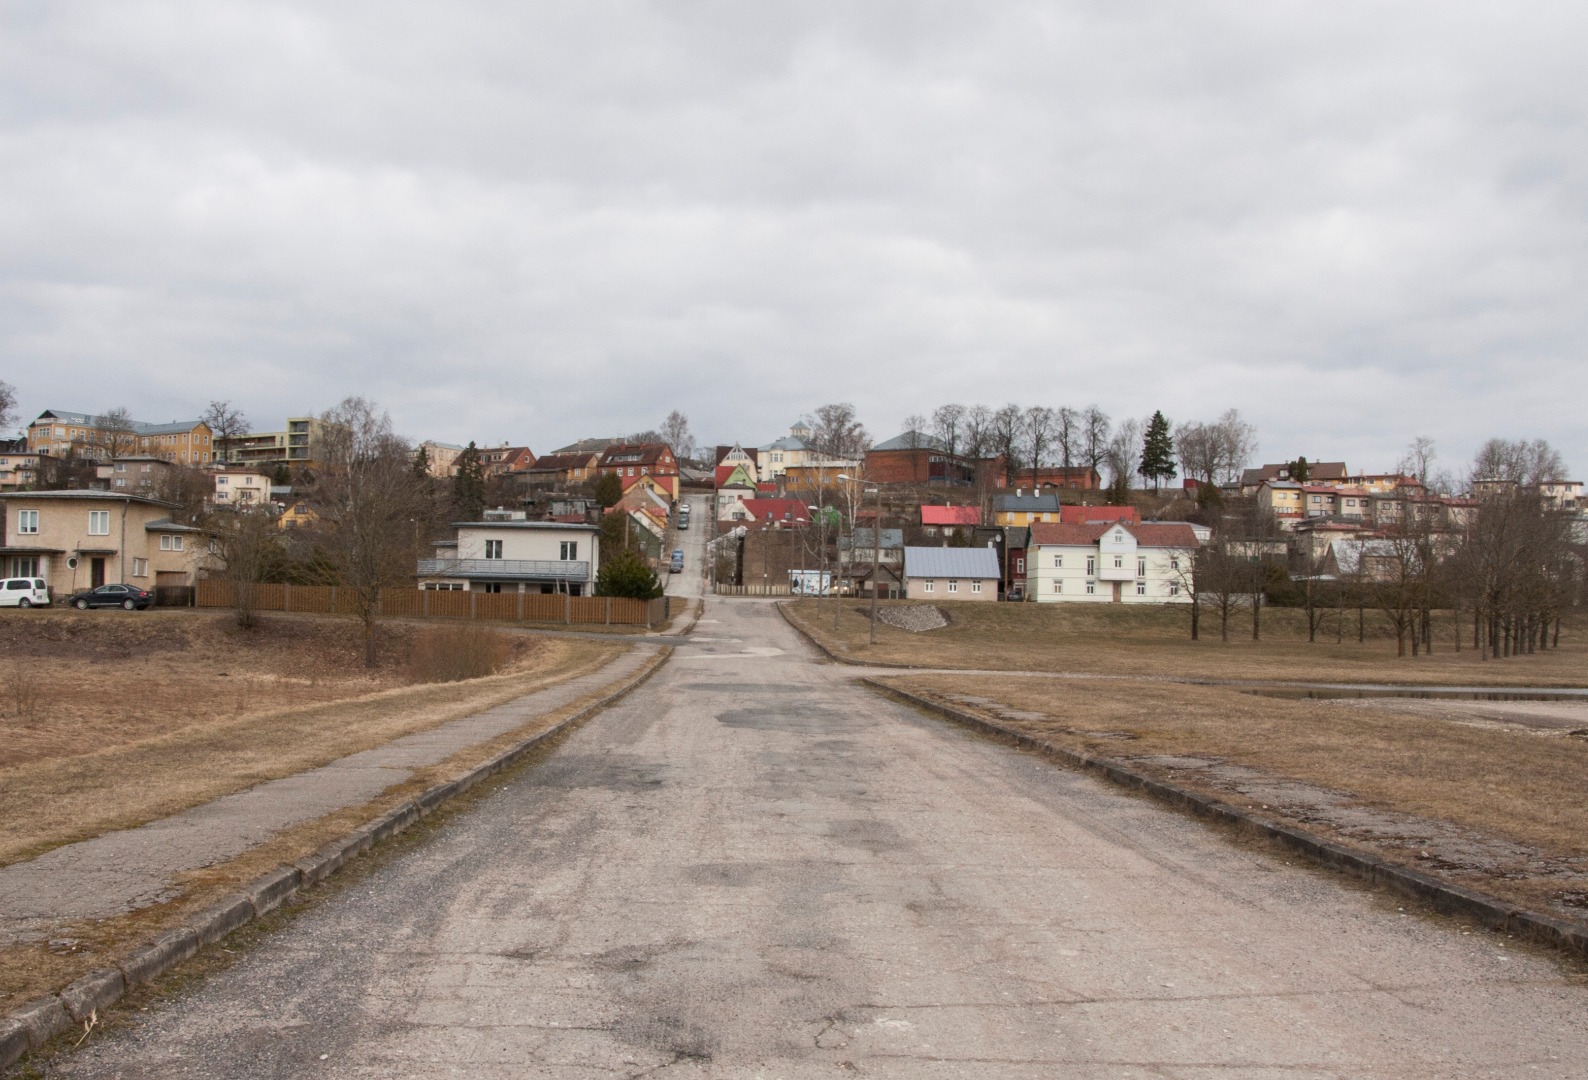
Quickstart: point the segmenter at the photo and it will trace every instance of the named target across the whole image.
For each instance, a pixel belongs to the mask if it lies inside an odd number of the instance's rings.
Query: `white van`
[[[49,606],[51,601],[44,578],[9,578],[0,580],[0,607],[20,607]]]

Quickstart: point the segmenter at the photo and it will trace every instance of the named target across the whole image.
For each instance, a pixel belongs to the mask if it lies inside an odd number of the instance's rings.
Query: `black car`
[[[75,594],[66,601],[69,605],[78,609],[85,609],[93,607],[121,607],[127,610],[146,609],[154,602],[154,595],[150,592],[133,586],[122,584],[106,584],[93,589]]]

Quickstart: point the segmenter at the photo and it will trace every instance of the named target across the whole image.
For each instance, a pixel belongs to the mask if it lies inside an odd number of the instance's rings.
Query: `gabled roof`
[[[774,451],[797,451],[809,449],[804,439],[791,435],[778,439],[760,448],[761,452]]]
[[[1128,522],[1079,524],[1062,523],[1036,523],[1031,526],[1030,546],[1093,546],[1111,529],[1117,525],[1133,536],[1139,547],[1184,548],[1197,548],[1196,533],[1188,523],[1136,523]]]
[[[1135,507],[1119,506],[1101,506],[1065,505],[1060,507],[1060,523],[1094,523],[1119,521],[1134,522],[1139,521],[1139,513]]]
[[[996,551],[987,547],[905,547],[904,552],[904,573],[907,578],[997,579],[1001,576]]]
[[[943,453],[947,448],[941,441],[930,435],[917,431],[907,431],[895,437],[872,446],[871,451],[893,451],[930,450]]]
[[[743,500],[742,507],[758,521],[805,523],[809,521],[809,511],[807,506],[802,500],[786,498],[753,498]]]
[[[981,513],[979,507],[967,506],[944,506],[924,505],[920,507],[922,525],[957,526],[975,526],[981,524]]]
[[[584,439],[552,451],[552,454],[579,453],[596,453],[604,451],[609,446],[620,441],[617,437],[599,438]]]
[[[999,496],[996,509],[1000,512],[1060,512],[1061,506],[1058,494],[1016,494]]]
[[[541,472],[560,472],[572,469],[589,467],[598,457],[598,450],[571,452],[556,452],[542,456],[526,471]]]
[[[714,474],[714,486],[719,489],[726,487],[740,487],[754,489],[757,485],[750,479],[749,475],[741,464],[718,465]]]
[[[629,444],[620,442],[607,447],[600,460],[600,467],[614,467],[640,465],[656,465],[671,457],[670,448],[664,443]]]

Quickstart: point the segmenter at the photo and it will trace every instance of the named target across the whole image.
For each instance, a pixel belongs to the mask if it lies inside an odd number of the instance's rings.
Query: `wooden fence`
[[[670,597],[645,601],[614,597],[575,597],[562,594],[498,593],[393,588],[381,590],[378,614],[387,617],[443,618],[594,625],[655,625],[670,616]],[[333,614],[358,614],[353,590],[344,587],[261,584],[255,586],[257,611]],[[235,583],[207,578],[197,584],[195,606],[206,608],[229,608],[235,606]]]
[[[773,596],[786,597],[793,595],[790,585],[786,583],[772,584],[762,584],[758,583],[741,585],[735,585],[723,583],[717,583],[714,590],[717,595],[730,596]]]

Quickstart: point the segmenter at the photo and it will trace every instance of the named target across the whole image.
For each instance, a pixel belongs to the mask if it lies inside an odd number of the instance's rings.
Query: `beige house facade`
[[[201,569],[209,566],[209,551],[201,530],[170,521],[172,505],[146,496],[107,492],[74,490],[68,491],[0,493],[0,505],[4,511],[4,530],[0,540],[0,566],[7,576],[44,576],[55,598],[106,583],[123,583],[145,588],[194,585]]]

